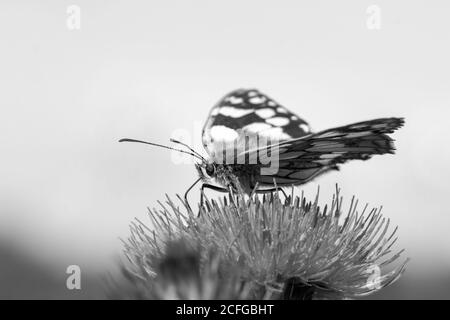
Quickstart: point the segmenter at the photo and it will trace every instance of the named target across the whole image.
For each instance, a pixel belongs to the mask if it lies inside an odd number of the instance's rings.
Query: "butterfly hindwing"
[[[219,101],[211,110],[203,130],[202,138],[204,146],[210,155],[215,153],[215,145],[222,142],[229,143],[238,139],[243,135],[257,135],[263,137],[272,138],[278,141],[283,141],[304,136],[310,133],[310,129],[307,123],[302,119],[290,111],[256,89],[238,89],[228,94]]]

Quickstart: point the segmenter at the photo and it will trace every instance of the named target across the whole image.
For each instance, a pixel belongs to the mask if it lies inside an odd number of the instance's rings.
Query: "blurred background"
[[[0,298],[104,298],[103,275],[114,271],[121,256],[121,238],[128,238],[128,224],[136,217],[145,222],[147,207],[153,207],[168,194],[183,193],[197,176],[192,164],[175,164],[168,151],[138,145],[117,143],[118,138],[131,137],[166,143],[176,132],[185,134],[185,141],[203,151],[200,140],[201,128],[211,107],[225,94],[236,88],[257,88],[307,120],[315,131],[378,117],[401,116],[406,118],[406,126],[394,134],[398,154],[376,157],[367,162],[357,161],[344,165],[341,171],[326,175],[301,188],[312,197],[320,184],[322,203],[329,202],[337,182],[348,205],[352,194],[373,206],[383,205],[383,213],[399,228],[397,249],[406,248],[406,256],[412,259],[404,276],[396,283],[371,298],[413,299],[450,298],[450,215],[448,207],[450,111],[450,6],[448,1],[389,0],[319,1],[170,1],[22,1],[2,0],[0,6]],[[68,265],[81,266],[81,290],[67,290]]]

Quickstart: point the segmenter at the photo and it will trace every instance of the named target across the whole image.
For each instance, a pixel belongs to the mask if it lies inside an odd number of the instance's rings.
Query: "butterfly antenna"
[[[119,142],[132,142],[146,144],[163,148],[176,151],[183,153],[188,154],[195,157],[202,161],[205,161],[203,160],[205,159],[196,153],[192,152],[188,152],[184,150],[178,149],[163,145],[149,142],[140,140],[125,138],[121,139],[120,138]]]
[[[180,141],[174,139],[170,139],[171,142],[179,144],[187,148],[192,152],[197,155],[202,159],[205,160],[200,154],[188,145]]]

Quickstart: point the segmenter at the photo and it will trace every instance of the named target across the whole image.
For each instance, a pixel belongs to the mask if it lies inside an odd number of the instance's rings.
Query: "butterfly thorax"
[[[208,162],[208,163],[196,166],[204,183],[214,183],[226,189],[230,189],[237,192],[241,187],[242,191],[249,194],[253,189],[256,183],[255,177],[259,174],[260,170],[259,166],[243,164],[221,164]]]

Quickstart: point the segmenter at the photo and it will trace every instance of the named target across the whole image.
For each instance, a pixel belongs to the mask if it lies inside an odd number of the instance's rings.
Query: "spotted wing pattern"
[[[215,154],[215,143],[229,143],[238,139],[243,135],[255,135],[283,141],[304,136],[311,132],[310,128],[305,121],[266,95],[255,89],[238,89],[228,94],[219,101],[211,110],[206,123],[203,129],[202,138],[204,147],[210,155]]]

